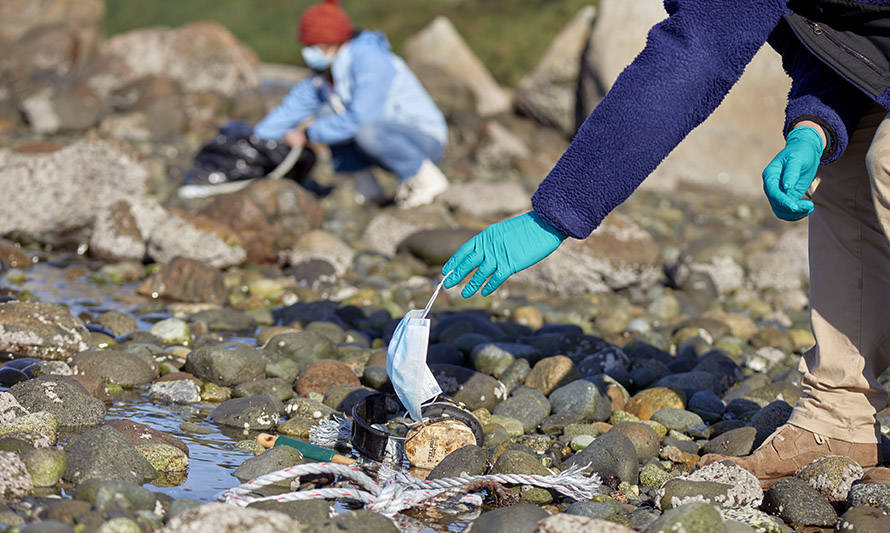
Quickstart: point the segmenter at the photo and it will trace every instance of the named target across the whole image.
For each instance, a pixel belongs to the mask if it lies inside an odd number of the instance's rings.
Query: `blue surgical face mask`
[[[313,70],[320,72],[327,70],[333,62],[335,54],[329,55],[325,54],[318,46],[307,46],[302,48],[301,54],[305,63]]]
[[[387,373],[397,395],[414,421],[421,422],[421,404],[439,395],[442,391],[426,362],[430,327],[430,320],[426,317],[444,282],[444,277],[443,282],[439,284],[424,310],[410,310],[398,325],[389,344],[386,362]]]

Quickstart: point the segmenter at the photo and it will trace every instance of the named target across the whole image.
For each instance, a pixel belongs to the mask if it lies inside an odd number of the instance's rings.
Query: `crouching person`
[[[383,192],[370,170],[374,165],[394,173],[400,181],[395,201],[402,207],[413,207],[429,203],[447,188],[447,179],[437,166],[447,141],[447,129],[444,117],[416,77],[400,57],[393,53],[385,36],[378,32],[356,30],[337,0],[326,0],[307,9],[299,21],[299,41],[303,45],[302,56],[313,72],[309,78],[293,88],[280,105],[266,116],[254,129],[254,136],[264,140],[284,142],[291,147],[301,147],[309,141],[330,146],[335,171],[352,175],[360,202],[383,202]]]

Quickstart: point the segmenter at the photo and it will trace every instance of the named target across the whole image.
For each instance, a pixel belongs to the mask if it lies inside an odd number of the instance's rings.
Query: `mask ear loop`
[[[422,314],[421,318],[426,318],[430,311],[432,306],[437,298],[438,295],[444,285],[445,280],[451,273],[451,271],[446,274],[438,284],[435,289],[431,297],[425,307]]]

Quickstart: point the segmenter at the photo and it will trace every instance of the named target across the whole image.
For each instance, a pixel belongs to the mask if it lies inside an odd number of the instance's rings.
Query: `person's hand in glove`
[[[476,272],[461,292],[463,298],[469,298],[488,280],[481,294],[486,297],[493,292],[511,275],[531,266],[540,261],[556,250],[566,236],[539,217],[535,212],[531,212],[491,225],[462,245],[441,270],[443,275],[447,275],[444,286],[450,288],[456,285],[476,268]]]
[[[762,173],[764,190],[773,211],[778,218],[788,221],[796,221],[808,216],[814,209],[814,203],[804,197],[816,175],[824,148],[824,140],[818,131],[810,126],[798,126],[788,134],[785,146],[768,165]]]

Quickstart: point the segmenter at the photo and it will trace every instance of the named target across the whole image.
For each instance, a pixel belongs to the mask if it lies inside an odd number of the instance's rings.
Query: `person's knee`
[[[355,143],[366,153],[373,155],[377,155],[380,151],[381,130],[375,123],[361,125],[355,136]]]

